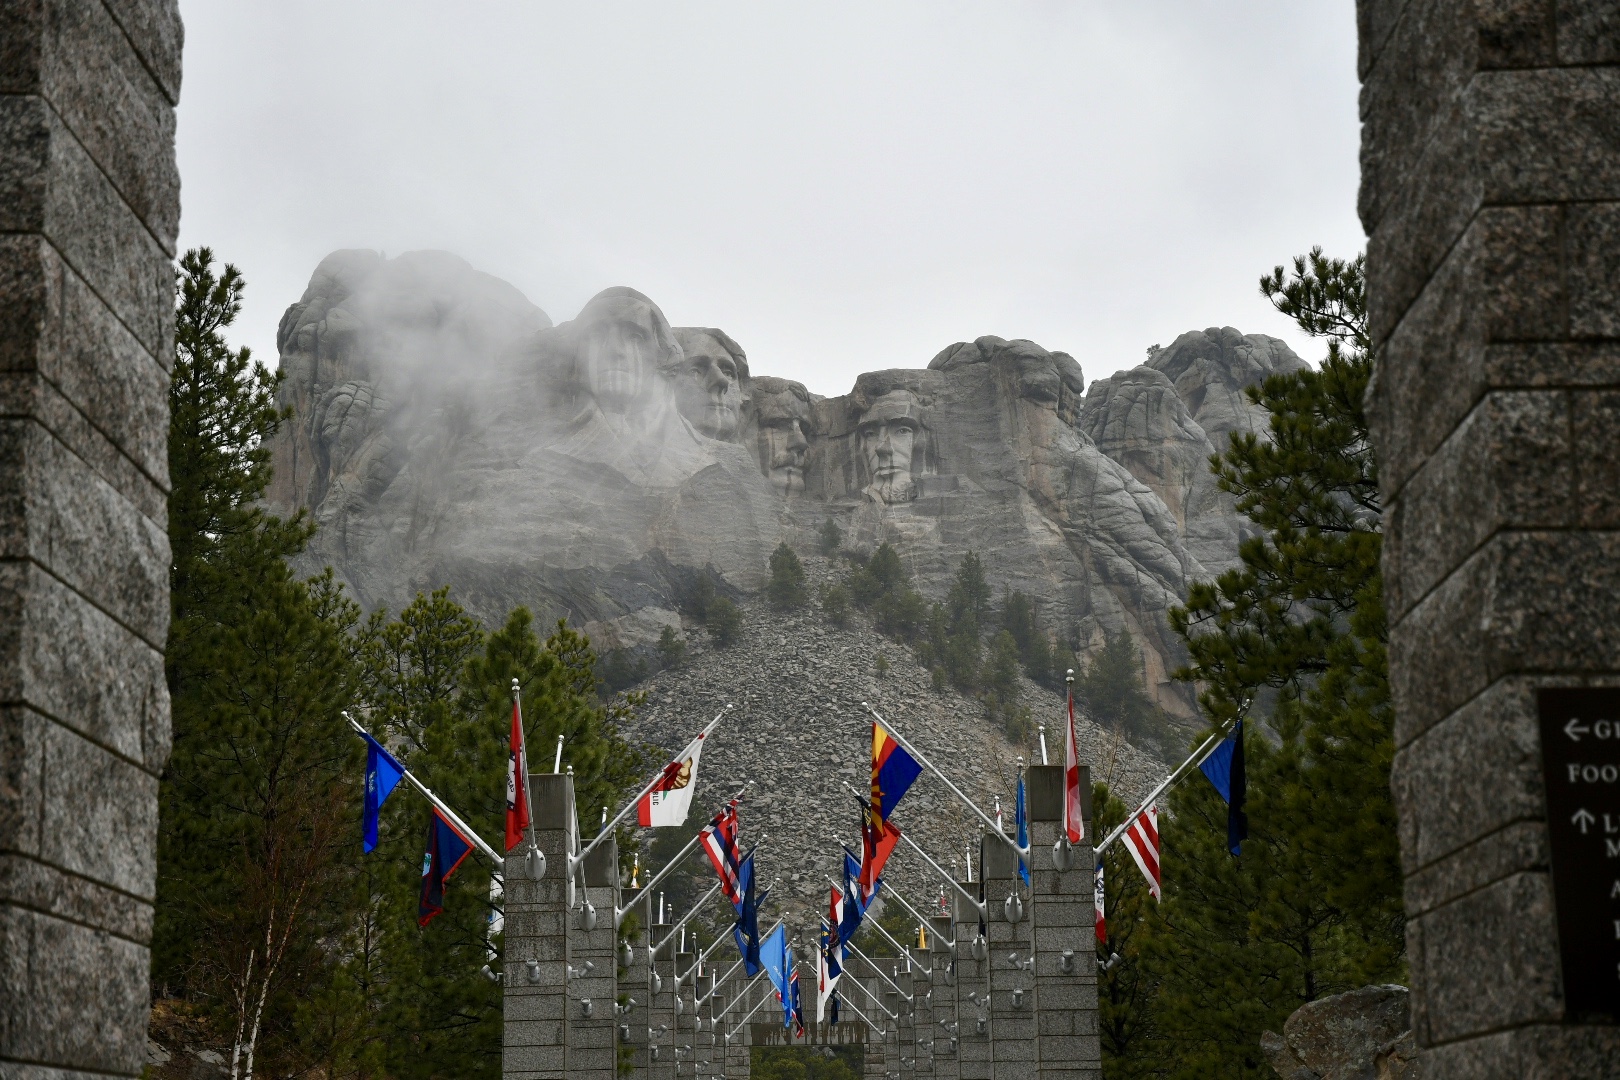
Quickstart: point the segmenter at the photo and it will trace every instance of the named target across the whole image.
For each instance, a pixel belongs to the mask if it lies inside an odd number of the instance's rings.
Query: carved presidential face
[[[656,372],[659,353],[655,330],[650,319],[619,317],[593,326],[582,343],[580,358],[584,387],[596,400],[604,412],[623,413],[646,393]]]
[[[913,497],[913,460],[920,430],[919,409],[915,398],[906,391],[893,391],[878,399],[861,419],[858,428],[859,447],[864,459],[869,482],[865,490],[867,494],[886,503],[904,502]]]
[[[743,380],[745,372],[740,361],[711,334],[681,331],[680,336],[686,358],[675,379],[677,405],[684,417],[705,435],[719,440],[734,441],[738,432],[743,401]]]

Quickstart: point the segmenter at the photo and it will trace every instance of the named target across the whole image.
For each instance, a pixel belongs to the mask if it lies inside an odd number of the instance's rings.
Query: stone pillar
[[[957,962],[952,949],[952,935],[959,931],[950,917],[931,918],[930,958],[933,966],[932,975],[933,1064],[936,1076],[942,1080],[960,1080],[960,1031],[958,993],[959,980],[953,967]],[[960,946],[965,948],[967,943],[963,941]]]
[[[696,1075],[705,1077],[717,1074],[723,1065],[723,1056],[716,1048],[713,1001],[712,996],[702,1007],[696,1007],[694,1018],[695,1036],[693,1041],[698,1068]],[[702,999],[713,989],[715,980],[713,974],[707,972],[695,979],[695,992],[698,999]]]
[[[1028,771],[1033,920],[1036,962],[1034,976],[1039,1003],[1037,1026],[1042,1077],[1066,1080],[1101,1080],[1095,941],[1095,858],[1092,851],[1091,792],[1089,769],[1082,765],[1080,780],[1085,838],[1069,849],[1069,867],[1061,872],[1055,867],[1053,846],[1062,831],[1063,771],[1061,766],[1031,766]]]
[[[648,951],[651,943],[649,923],[652,917],[648,896],[637,893],[628,896],[624,902],[631,910],[626,917],[627,922],[634,917],[638,928],[634,934],[624,937],[631,948],[631,965],[618,971],[621,987],[628,996],[629,1008],[619,1019],[620,1029],[618,1039],[620,1046],[629,1048],[628,1058],[633,1074],[644,1076],[649,1065],[649,1032],[652,968]]]
[[[893,1007],[899,1017],[896,1023],[896,1055],[899,1063],[898,1068],[902,1080],[910,1080],[917,1075],[916,1020],[915,1016],[916,982],[908,968],[908,958],[898,958],[891,961],[883,960],[887,974],[900,988],[892,995],[894,1002]],[[904,995],[911,995],[912,1001],[908,1002]]]
[[[958,1069],[960,1080],[991,1080],[993,1064],[993,1021],[989,1010],[988,947],[983,946],[984,958],[975,955],[979,948],[980,917],[976,909],[959,891],[952,897],[956,947],[956,982],[958,1037]],[[975,897],[981,886],[974,882],[962,882],[959,887]]]
[[[677,1000],[676,1021],[672,1028],[675,1046],[679,1049],[675,1073],[676,1077],[691,1077],[696,1075],[694,1064],[697,1054],[695,1014],[695,979],[692,971],[696,958],[693,952],[676,952],[674,964],[678,985],[676,991]],[[679,947],[679,934],[675,945]]]
[[[852,956],[847,970],[867,992],[855,992],[860,999],[859,1007],[870,1020],[863,1056],[863,1080],[885,1080],[889,1073],[897,1068],[888,1051],[889,1040],[893,1038],[894,1024],[877,1003],[885,997],[872,965],[858,957]]]
[[[933,1058],[938,1032],[934,1024],[935,977],[932,968],[932,955],[927,949],[913,948],[910,951],[911,991],[914,995],[914,1005],[911,1023],[916,1061],[914,1072],[917,1076],[932,1079],[935,1075]]]
[[[504,876],[503,993],[503,1080],[552,1080],[568,1075],[565,1002],[569,956],[567,930],[568,902],[567,861],[574,811],[572,777],[565,774],[530,774],[534,838],[548,861],[545,876],[537,883],[524,874],[522,853],[507,859]]]
[[[1620,1076],[1620,943],[1612,932],[1560,940],[1559,906],[1586,901],[1601,923],[1620,918],[1620,901],[1602,893],[1615,877],[1595,839],[1563,862],[1601,879],[1593,895],[1577,897],[1548,831],[1571,828],[1547,803],[1572,793],[1542,766],[1569,753],[1601,755],[1611,744],[1566,745],[1540,725],[1538,690],[1615,684],[1620,676],[1620,394],[1620,87],[1620,10],[1612,0],[1486,4],[1359,0],[1362,148],[1361,219],[1368,232],[1368,324],[1378,372],[1367,403],[1384,499],[1383,564],[1396,747],[1392,784],[1401,833],[1413,1029],[1431,1078]],[[1603,1008],[1572,1009],[1567,977],[1593,957],[1603,958]]]
[[[985,966],[989,984],[992,1037],[992,1076],[997,1080],[1032,1080],[1039,1070],[1034,975],[1025,967],[1031,955],[1033,906],[1017,873],[1018,861],[1010,845],[988,833],[982,837],[988,925],[988,954]],[[1017,922],[1009,922],[1005,914],[1005,900],[1017,894],[1022,902],[1022,914]],[[1017,963],[1008,958],[1016,953]]]
[[[675,942],[671,942],[650,958],[651,969],[648,992],[648,1025],[649,1031],[648,1076],[656,1080],[671,1080],[675,1075],[674,1064],[676,1059],[673,1048],[677,1044],[674,1005],[675,996],[674,959]],[[662,922],[653,922],[649,929],[649,948],[669,936],[672,926],[665,911]],[[658,917],[656,896],[649,901],[654,909],[654,918]]]
[[[169,754],[170,710],[162,663],[169,618],[167,398],[173,334],[173,268],[180,199],[173,143],[182,33],[176,4],[143,0],[107,5],[43,0],[0,6],[0,148],[0,584],[0,1074],[46,1076],[61,1071],[137,1076],[146,1063],[158,778]]]
[[[614,1080],[616,1073],[617,998],[615,908],[619,896],[616,842],[610,838],[588,856],[583,869],[584,887],[569,916],[570,961],[575,973],[570,980],[567,1007],[568,1073],[575,1080]]]

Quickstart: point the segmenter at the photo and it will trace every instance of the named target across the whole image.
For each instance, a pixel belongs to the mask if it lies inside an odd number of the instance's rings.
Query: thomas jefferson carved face
[[[649,299],[634,291],[623,287],[606,290],[591,300],[578,316],[577,375],[581,389],[593,397],[604,413],[625,415],[655,394],[658,367],[679,357],[679,349],[661,312]]]
[[[883,503],[906,502],[915,496],[912,463],[921,426],[919,418],[920,409],[915,397],[907,391],[892,391],[877,399],[862,417],[858,427],[859,446],[864,459],[869,481],[864,493]]]
[[[800,384],[780,379],[755,380],[753,396],[755,420],[757,427],[757,450],[761,471],[781,494],[788,496],[803,492],[805,484],[805,464],[812,424],[812,409],[808,394]]]
[[[690,423],[705,435],[723,441],[735,441],[738,434],[748,372],[745,355],[730,338],[716,331],[693,328],[676,328],[675,333],[684,354],[684,362],[673,372],[677,407]]]

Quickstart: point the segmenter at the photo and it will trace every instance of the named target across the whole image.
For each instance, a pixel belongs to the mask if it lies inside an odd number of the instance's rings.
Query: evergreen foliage
[[[1376,468],[1361,402],[1369,376],[1362,262],[1327,259],[1317,249],[1261,280],[1263,294],[1308,332],[1330,338],[1321,368],[1270,377],[1248,393],[1270,415],[1269,440],[1238,434],[1212,464],[1220,485],[1265,533],[1240,545],[1241,566],[1191,590],[1186,607],[1172,611],[1172,627],[1186,639],[1193,662],[1177,676],[1198,681],[1203,710],[1216,724],[1252,716],[1246,743],[1250,836],[1236,860],[1225,851],[1226,806],[1210,785],[1195,777],[1175,790],[1162,819],[1164,904],[1140,925],[1139,961],[1155,987],[1140,1028],[1154,1034],[1107,1057],[1107,1075],[1266,1077],[1257,1039],[1307,1001],[1372,982],[1398,981],[1404,973],[1404,930],[1395,821],[1388,787],[1393,745],[1385,655],[1386,629],[1378,564],[1381,518]]]
[[[889,543],[883,543],[864,566],[857,564],[848,577],[846,586],[855,605],[871,612],[877,631],[900,642],[909,642],[915,639],[927,615],[928,606],[922,596],[912,587],[899,555]]]
[[[684,638],[669,626],[665,626],[661,632],[657,647],[661,665],[665,669],[671,669],[681,666],[684,661],[686,645]]]
[[[820,594],[823,613],[833,625],[842,628],[848,625],[850,599],[848,589],[841,585],[830,584],[822,587]]]
[[[722,596],[715,599],[708,606],[706,624],[712,639],[717,645],[728,646],[735,643],[742,630],[744,619],[741,609],[728,598]]]
[[[1012,635],[1024,670],[1031,680],[1049,686],[1061,687],[1064,673],[1059,654],[1038,622],[1035,604],[1027,595],[1014,590],[1004,597],[1001,614],[1001,627]]]
[[[797,555],[784,540],[773,552],[769,559],[770,575],[766,591],[771,604],[779,610],[797,609],[808,602],[805,571]]]
[[[1116,634],[1105,633],[1103,647],[1097,651],[1076,678],[1075,693],[1087,716],[1106,728],[1126,735],[1133,740],[1157,742],[1166,725],[1163,714],[1147,694],[1144,683],[1142,658],[1129,632],[1123,629]]]
[[[824,522],[818,533],[818,549],[823,556],[830,558],[839,552],[842,542],[842,533],[834,519],[829,516]]]

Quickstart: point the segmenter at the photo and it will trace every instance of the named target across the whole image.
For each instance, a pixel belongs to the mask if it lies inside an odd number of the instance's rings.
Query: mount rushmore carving
[[[472,612],[492,622],[516,605],[584,624],[600,648],[650,646],[665,625],[679,627],[678,598],[702,574],[738,592],[762,587],[769,553],[782,539],[805,551],[828,516],[858,553],[892,542],[925,595],[941,596],[964,552],[979,552],[995,590],[1021,590],[1037,600],[1043,626],[1087,645],[1124,627],[1142,646],[1150,683],[1164,704],[1181,712],[1191,703],[1166,674],[1180,659],[1164,618],[1192,581],[1232,565],[1244,523],[1208,477],[1207,460],[1233,430],[1265,430],[1242,388],[1302,363],[1278,340],[1222,328],[1186,334],[1141,365],[1086,387],[1077,361],[1027,341],[985,337],[947,347],[925,366],[863,373],[848,394],[825,398],[784,377],[754,374],[743,348],[719,328],[672,326],[651,298],[624,286],[601,291],[570,321],[557,325],[511,286],[446,253],[338,251],[324,260],[279,327],[283,401],[295,415],[276,437],[272,506],[309,509],[321,527],[307,556],[310,567],[331,564],[364,606],[399,609],[418,592],[447,584]]]

